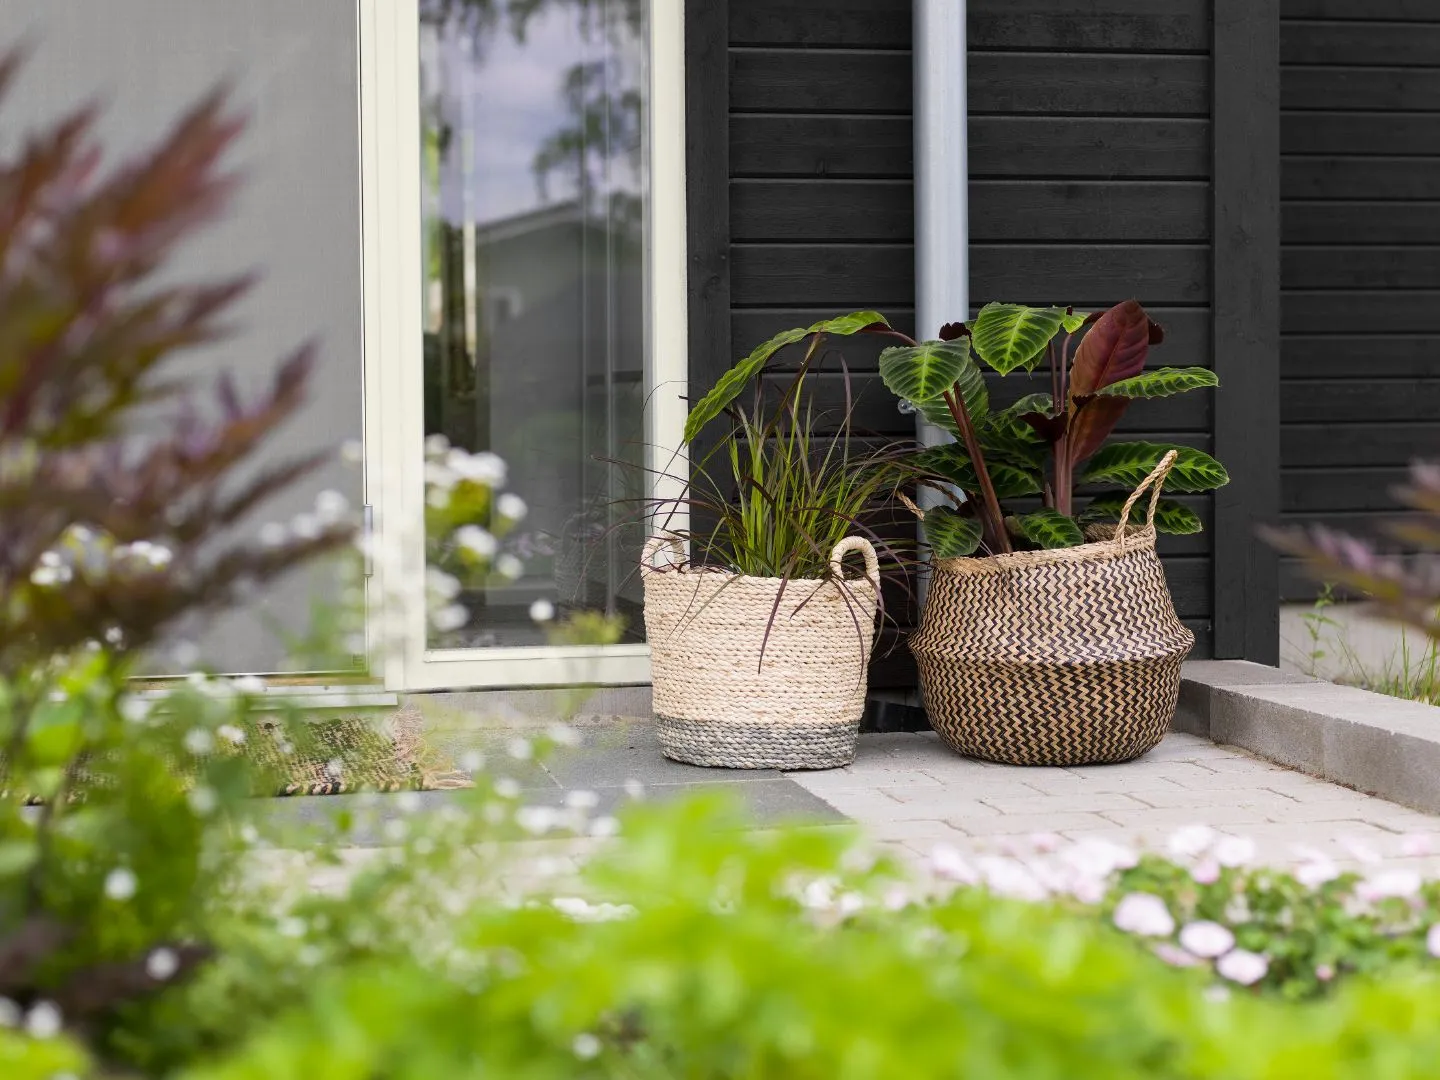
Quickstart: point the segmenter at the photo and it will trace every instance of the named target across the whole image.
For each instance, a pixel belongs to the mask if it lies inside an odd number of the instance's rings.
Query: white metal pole
[[[913,70],[916,340],[933,339],[944,322],[968,320],[968,200],[966,20],[966,0],[913,0]],[[947,433],[917,417],[918,438],[927,445],[950,441]]]

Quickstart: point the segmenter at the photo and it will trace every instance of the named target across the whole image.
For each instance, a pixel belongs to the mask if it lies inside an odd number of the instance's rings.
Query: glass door
[[[376,601],[401,614],[400,660],[387,666],[387,683],[408,687],[643,681],[648,678],[638,561],[643,538],[639,503],[654,492],[651,471],[658,449],[674,449],[683,412],[683,337],[656,312],[654,282],[665,259],[683,266],[683,208],[678,235],[658,229],[657,187],[675,182],[655,167],[656,160],[683,160],[683,142],[656,123],[680,109],[656,109],[657,68],[679,70],[678,4],[640,0],[370,0],[375,23],[367,50],[377,73],[366,126],[379,150],[366,209],[387,222],[366,252],[386,264],[369,303],[397,305],[377,312],[372,371],[383,396],[372,411],[382,478],[377,516],[384,542],[401,548]],[[436,508],[467,478],[489,482],[496,496],[461,530]],[[667,339],[674,372],[657,362],[657,341]],[[479,574],[451,574],[458,561],[489,565]],[[604,627],[611,645],[583,644]],[[657,64],[659,38],[675,51]]]

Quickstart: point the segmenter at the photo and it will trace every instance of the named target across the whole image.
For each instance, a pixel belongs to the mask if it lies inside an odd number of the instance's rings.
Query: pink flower
[[[1428,953],[1434,958],[1440,959],[1440,923],[1431,926],[1426,937],[1426,945]]]
[[[1268,970],[1268,962],[1265,957],[1247,950],[1236,948],[1223,956],[1216,962],[1216,970],[1223,978],[1241,985],[1249,986],[1263,978]]]
[[[1335,971],[1332,965],[1326,964],[1321,964],[1316,967],[1315,972],[1316,978],[1322,982],[1328,982],[1334,978]]]
[[[1202,854],[1219,838],[1219,834],[1207,825],[1196,824],[1182,827],[1172,834],[1167,842],[1167,850],[1173,857],[1190,857]]]
[[[929,859],[929,869],[937,877],[967,885],[977,884],[980,879],[977,872],[958,850],[948,845],[940,844],[932,849]]]
[[[1179,942],[1191,955],[1206,959],[1214,959],[1227,953],[1233,948],[1235,941],[1233,933],[1221,924],[1210,921],[1196,921],[1188,924],[1180,930]]]
[[[1401,855],[1409,857],[1421,857],[1430,855],[1433,851],[1433,839],[1430,834],[1418,833],[1408,833],[1401,837],[1399,848]]]
[[[1412,898],[1418,894],[1423,880],[1418,872],[1406,869],[1386,871],[1365,879],[1358,883],[1355,890],[1356,896],[1360,899],[1371,902],[1392,897],[1405,898]]]
[[[1116,907],[1113,917],[1114,924],[1123,931],[1147,937],[1167,937],[1174,932],[1175,922],[1163,900],[1154,894],[1136,892],[1126,895]]]
[[[1223,867],[1238,867],[1246,865],[1252,861],[1256,854],[1256,843],[1249,838],[1226,836],[1218,840],[1213,847],[1213,858]]]
[[[1191,877],[1198,884],[1211,884],[1218,880],[1221,872],[1221,864],[1214,857],[1207,857],[1198,862],[1191,871]]]

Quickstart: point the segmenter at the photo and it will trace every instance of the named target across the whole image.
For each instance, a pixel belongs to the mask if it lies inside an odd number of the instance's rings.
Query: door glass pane
[[[462,0],[420,0],[425,428],[432,458],[441,438],[467,453],[494,453],[507,465],[507,488],[526,502],[529,513],[499,541],[495,573],[443,603],[466,608],[465,625],[430,629],[431,648],[475,648],[541,644],[547,629],[532,618],[533,605],[552,606],[561,620],[578,611],[601,611],[624,619],[626,641],[643,639],[638,579],[639,529],[622,524],[637,508],[626,500],[644,490],[644,358],[647,171],[645,153],[647,29],[645,0],[553,0],[547,3]]]

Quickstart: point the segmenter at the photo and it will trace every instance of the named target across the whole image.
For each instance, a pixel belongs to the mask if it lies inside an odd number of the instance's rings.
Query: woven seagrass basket
[[[1154,512],[1161,488],[1175,457],[1172,451],[1127,499],[1118,526],[1092,527],[1088,534],[1093,542],[1070,548],[1019,552],[988,557],[936,560],[920,627],[910,640],[931,725],[949,745],[964,755],[1010,764],[1053,766],[1125,761],[1152,750],[1166,734],[1177,705],[1181,664],[1194,644],[1193,634],[1178,620],[1155,547]],[[1147,487],[1152,491],[1145,526],[1134,530],[1128,525],[1131,508]]]
[[[647,637],[651,652],[653,705],[662,752],[671,759],[698,765],[736,768],[821,769],[852,762],[865,699],[880,581],[875,550],[865,538],[848,537],[835,546],[830,559],[833,578],[780,580],[745,576],[714,568],[688,566],[679,539],[666,534],[647,540],[642,560]],[[853,551],[864,558],[864,578],[842,578],[842,559]],[[667,546],[679,561],[669,566],[656,565],[656,556]]]

